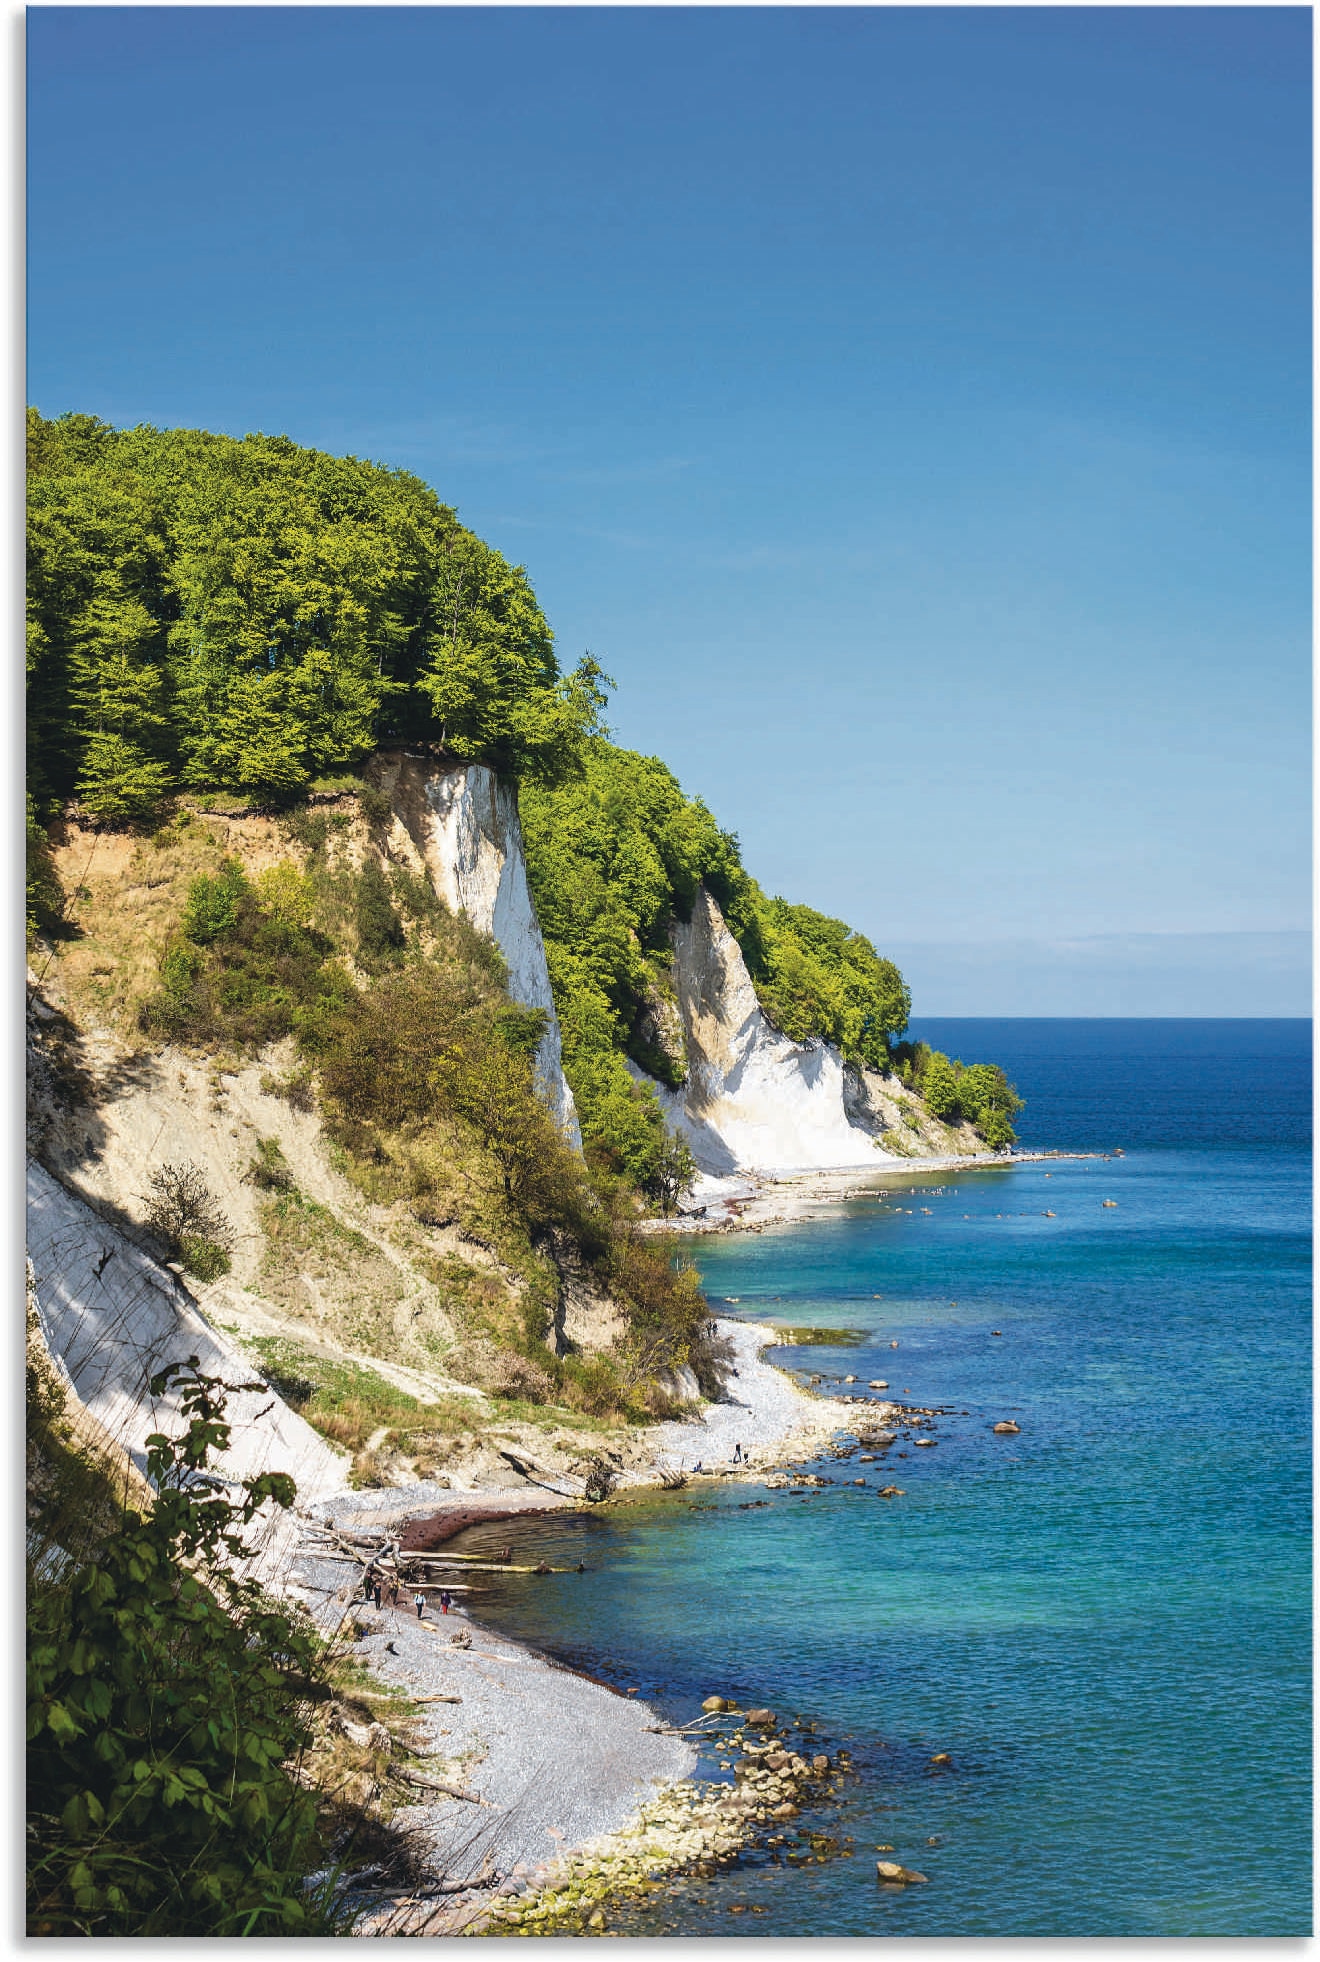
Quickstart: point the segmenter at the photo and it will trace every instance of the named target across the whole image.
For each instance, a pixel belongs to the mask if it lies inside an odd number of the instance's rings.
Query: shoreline
[[[399,1823],[422,1831],[447,1882],[469,1880],[471,1892],[370,1906],[359,1933],[455,1934],[476,1928],[494,1913],[536,1911],[537,1922],[569,1917],[583,1904],[585,1881],[594,1911],[611,1891],[737,1851],[757,1824],[756,1811],[732,1801],[732,1787],[693,1782],[698,1752],[656,1709],[538,1651],[463,1608],[418,1619],[404,1603],[378,1611],[361,1600],[360,1563],[305,1541],[290,1579],[320,1621],[353,1624],[352,1656],[382,1682],[417,1700],[423,1752],[451,1777],[460,1774],[483,1808],[451,1799],[403,1808]],[[769,1481],[785,1466],[823,1451],[849,1421],[849,1407],[803,1389],[761,1354],[778,1339],[773,1327],[718,1317],[719,1327],[735,1344],[735,1396],[695,1417],[654,1426],[650,1468],[623,1474],[611,1505],[663,1488],[665,1472],[697,1480]],[[443,1546],[474,1525],[597,1508],[538,1488],[453,1492],[425,1485],[337,1494],[306,1510],[310,1526],[398,1537],[402,1549]],[[451,1585],[460,1601],[468,1598],[457,1573]],[[436,1696],[462,1699],[458,1704],[421,1701]],[[737,1443],[747,1462],[732,1462]]]
[[[1010,1169],[1016,1165],[1110,1156],[1106,1153],[1045,1150],[902,1159],[831,1169],[751,1169],[732,1177],[700,1176],[688,1204],[670,1219],[647,1219],[638,1223],[643,1232],[672,1232],[683,1239],[717,1233],[760,1232],[771,1226],[793,1224],[850,1199],[873,1197],[917,1176],[980,1169]]]
[[[657,1710],[511,1636],[459,1605],[448,1617],[366,1607],[341,1561],[335,1574],[339,1619],[351,1615],[361,1630],[352,1651],[381,1681],[419,1700],[425,1746],[494,1816],[452,1799],[404,1807],[400,1823],[422,1829],[447,1891],[371,1906],[357,1932],[441,1936],[490,1931],[598,1932],[610,1899],[705,1862],[730,1859],[773,1817],[753,1795],[757,1784],[696,1781],[697,1747]],[[622,1469],[610,1504],[623,1505],[642,1494],[729,1480],[782,1490],[789,1467],[825,1454],[859,1422],[859,1403],[881,1426],[923,1421],[889,1399],[813,1391],[763,1357],[782,1337],[777,1325],[716,1314],[717,1327],[735,1348],[727,1395],[694,1416],[649,1427],[644,1462]],[[309,1510],[323,1522],[398,1538],[402,1553],[445,1546],[472,1526],[543,1514],[595,1511],[584,1500],[534,1484],[453,1490],[430,1484],[340,1493]],[[725,1182],[724,1217],[654,1223],[671,1231],[753,1231],[811,1216],[849,1198],[879,1196],[915,1174],[1108,1155],[1046,1151],[1004,1156],[915,1161],[855,1171],[768,1174]],[[790,1769],[772,1799],[791,1804],[795,1777],[806,1792],[825,1791],[841,1764],[824,1778]],[[744,1743],[739,1779],[759,1780],[756,1744]],[[478,1570],[446,1580],[462,1603]],[[305,1548],[301,1568],[316,1564]]]

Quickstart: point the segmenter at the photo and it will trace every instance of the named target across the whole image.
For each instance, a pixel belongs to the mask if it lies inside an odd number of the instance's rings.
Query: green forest
[[[408,473],[298,447],[285,437],[223,437],[195,430],[116,429],[82,414],[45,420],[33,409],[28,415],[28,681],[30,785],[41,815],[74,796],[93,818],[111,821],[145,817],[178,788],[228,789],[274,802],[293,800],[319,777],[356,768],[383,742],[423,738],[524,780],[551,780],[572,770],[604,703],[598,668],[589,659],[562,675],[550,631],[523,572],[467,531],[427,485]]]
[[[292,809],[318,786],[347,785],[378,747],[425,740],[454,760],[480,761],[518,783],[532,885],[588,1156],[653,1197],[672,1185],[674,1147],[655,1094],[629,1072],[628,1059],[662,1084],[683,1080],[682,1032],[673,1002],[669,932],[706,884],[739,942],[764,1012],[791,1040],[829,1039],[852,1064],[925,1070],[924,1059],[900,1050],[911,1002],[899,970],[842,921],[764,893],[742,864],[738,842],[660,761],[613,746],[602,721],[609,681],[590,655],[565,674],[526,573],[464,528],[428,485],[406,472],[300,447],[285,437],[112,427],[92,416],[28,414],[29,921],[39,927],[59,918],[41,827],[72,800],[96,824],[154,824],[178,794],[229,792],[268,808]],[[994,1143],[1011,1142],[1012,1091],[1000,1080],[945,1086],[940,1058],[930,1079],[942,1114],[968,1117]]]

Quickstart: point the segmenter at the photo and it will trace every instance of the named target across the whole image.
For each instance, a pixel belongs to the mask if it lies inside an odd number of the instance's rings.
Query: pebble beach
[[[565,1906],[564,1873],[598,1876],[597,1894],[637,1876],[736,1849],[749,1818],[691,1783],[696,1748],[641,1699],[620,1694],[485,1626],[466,1606],[462,1570],[449,1582],[454,1604],[445,1615],[432,1591],[419,1619],[407,1585],[397,1606],[363,1603],[357,1564],[327,1550],[326,1535],[312,1532],[290,1580],[321,1625],[352,1633],[352,1653],[377,1679],[416,1700],[428,1767],[469,1797],[436,1796],[405,1810],[399,1822],[421,1831],[448,1886],[467,1881],[471,1891],[391,1904],[369,1914],[362,1933],[458,1933],[501,1903],[510,1909],[550,1886]],[[757,1481],[824,1445],[845,1418],[838,1403],[810,1395],[762,1358],[774,1331],[722,1317],[718,1328],[735,1349],[727,1401],[705,1406],[702,1417],[656,1426],[652,1469],[625,1475],[615,1503],[626,1503],[628,1487],[655,1487],[662,1475]],[[582,1505],[535,1487],[457,1492],[420,1486],[340,1495],[311,1508],[311,1517],[327,1530],[445,1546],[469,1526]]]

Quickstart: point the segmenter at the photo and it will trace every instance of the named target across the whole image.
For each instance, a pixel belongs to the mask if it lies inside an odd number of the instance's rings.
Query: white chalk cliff
[[[346,1467],[320,1436],[261,1381],[259,1369],[206,1319],[184,1283],[30,1159],[27,1166],[27,1244],[35,1303],[43,1339],[59,1374],[105,1431],[145,1470],[148,1436],[155,1431],[181,1432],[181,1410],[176,1392],[153,1399],[147,1385],[153,1374],[195,1355],[203,1371],[231,1386],[225,1418],[231,1427],[229,1448],[212,1460],[212,1472],[229,1486],[271,1470],[293,1474],[300,1503],[344,1489]],[[257,1573],[274,1575],[286,1564],[294,1538],[293,1524],[284,1514],[265,1515],[251,1544],[257,1549]]]
[[[494,939],[507,963],[510,995],[518,1004],[548,1012],[549,1021],[535,1059],[539,1090],[566,1136],[580,1151],[581,1139],[573,1096],[563,1073],[561,1039],[541,933],[528,888],[516,791],[483,765],[442,765],[424,754],[384,752],[373,762],[373,780],[390,799],[394,819],[386,842],[394,855],[418,860],[444,904]]]
[[[937,1125],[892,1077],[848,1066],[833,1045],[819,1038],[798,1044],[774,1028],[762,1011],[739,946],[713,897],[701,886],[688,921],[676,923],[672,933],[675,989],[684,1032],[688,1067],[685,1082],[677,1091],[655,1086],[670,1121],[687,1139],[700,1170],[717,1176],[742,1171],[842,1170],[896,1163],[912,1157],[987,1149],[968,1129]]]

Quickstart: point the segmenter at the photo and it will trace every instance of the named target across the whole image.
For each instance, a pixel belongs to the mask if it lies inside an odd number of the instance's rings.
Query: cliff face
[[[453,912],[465,914],[478,929],[494,938],[508,966],[510,994],[522,1005],[547,1011],[550,1019],[536,1057],[536,1075],[542,1095],[577,1150],[582,1146],[573,1097],[562,1070],[562,1046],[540,929],[529,894],[515,791],[484,765],[438,766],[431,758],[400,751],[383,753],[373,762],[373,780],[390,801],[392,820],[386,842],[391,855],[424,870],[438,895]]]
[[[426,1409],[454,1396],[465,1398],[479,1427],[493,1352],[479,1315],[516,1314],[526,1278],[456,1219],[418,1219],[404,1206],[374,1205],[339,1171],[312,1104],[290,1100],[281,1086],[298,1061],[291,1038],[245,1058],[144,1041],[137,1010],[159,985],[159,961],[176,930],[192,879],[236,858],[250,878],[301,861],[301,850],[269,814],[201,812],[157,841],[125,832],[87,833],[71,820],[55,852],[62,878],[80,886],[79,933],[45,959],[29,1000],[28,1233],[40,1333],[85,1410],[142,1465],[147,1436],[175,1411],[171,1398],[156,1406],[145,1389],[152,1372],[196,1353],[205,1369],[236,1385],[265,1378],[253,1349],[282,1343],[328,1367],[357,1370]],[[381,855],[426,877],[441,899],[500,945],[513,999],[550,1014],[536,1060],[541,1092],[570,1139],[581,1142],[564,1072],[543,944],[527,888],[515,795],[483,767],[438,769],[429,759],[398,754],[380,758],[376,784],[392,800],[382,822],[369,823],[355,799],[336,815],[335,864],[350,868]],[[304,1498],[344,1487],[352,1452],[335,1449],[271,1390],[235,1395],[233,1445],[218,1470],[231,1479],[270,1469],[292,1471]],[[154,1256],[144,1220],[150,1178],[164,1161],[196,1167],[232,1233],[232,1271],[211,1282],[188,1282]],[[607,1347],[619,1329],[606,1312],[581,1314],[574,1294],[558,1338],[585,1349]],[[273,1197],[251,1174],[262,1141],[276,1144],[292,1185],[290,1198]]]
[[[894,1077],[848,1066],[833,1046],[819,1039],[797,1044],[772,1027],[762,1011],[740,949],[712,895],[701,887],[689,919],[673,929],[675,987],[688,1061],[686,1082],[675,1092],[656,1086],[671,1122],[686,1135],[700,1169],[716,1176],[746,1170],[853,1169],[926,1156],[983,1154],[989,1150],[969,1127],[941,1125]]]

